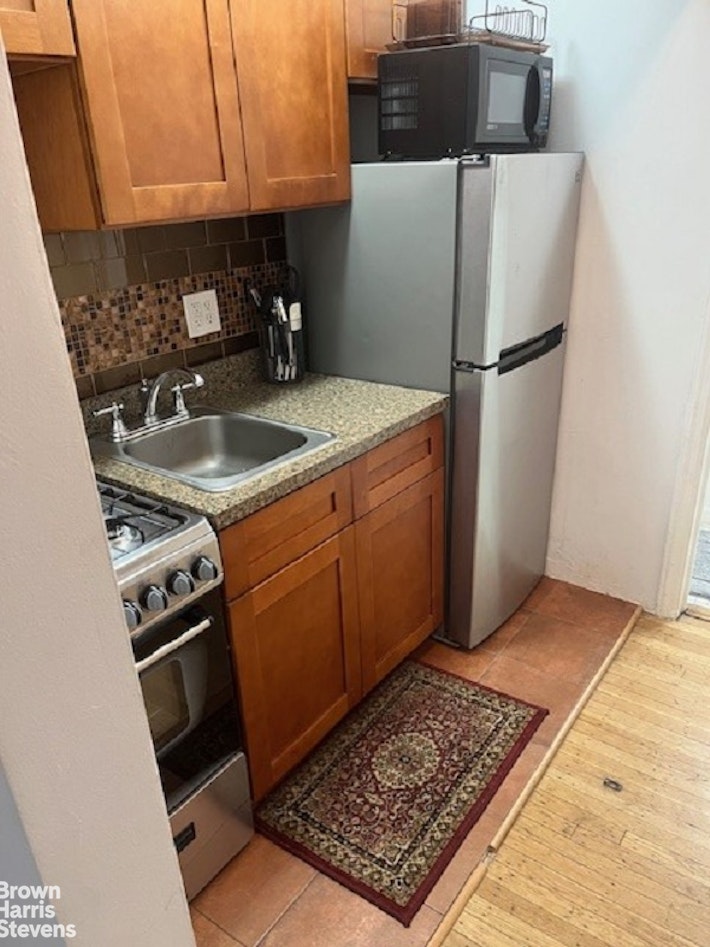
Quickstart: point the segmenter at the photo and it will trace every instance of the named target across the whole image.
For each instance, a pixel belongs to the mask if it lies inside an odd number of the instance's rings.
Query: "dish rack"
[[[525,6],[510,6],[485,0],[483,11],[473,15],[464,23],[464,0],[393,0],[393,42],[386,48],[393,50],[460,43],[486,43],[543,53],[550,47],[545,42],[547,34],[548,7],[537,0],[519,0]]]
[[[491,9],[490,0],[486,0],[484,12],[469,19],[463,42],[484,42],[541,52],[545,51],[550,47],[545,42],[547,33],[548,9],[546,5],[535,0],[522,0],[526,7],[510,7],[500,4]]]

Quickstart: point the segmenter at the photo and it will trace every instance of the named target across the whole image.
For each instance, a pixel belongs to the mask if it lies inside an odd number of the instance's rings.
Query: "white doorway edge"
[[[678,464],[655,612],[661,617],[675,619],[686,608],[688,591],[702,512],[705,487],[710,477],[710,299],[707,305],[693,389],[694,397],[689,409],[683,435],[683,452]]]

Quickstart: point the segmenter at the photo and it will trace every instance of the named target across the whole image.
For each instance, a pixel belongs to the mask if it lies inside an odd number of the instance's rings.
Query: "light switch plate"
[[[214,289],[190,294],[185,294],[182,298],[189,337],[193,338],[220,331],[221,325],[216,293]]]

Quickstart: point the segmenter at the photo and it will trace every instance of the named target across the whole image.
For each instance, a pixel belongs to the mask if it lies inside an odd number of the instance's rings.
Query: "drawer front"
[[[358,519],[381,505],[411,485],[443,466],[444,461],[443,446],[443,416],[437,415],[372,450],[352,463],[353,499],[354,517]]]
[[[231,600],[260,583],[344,528],[352,522],[352,503],[349,467],[343,467],[296,491],[221,532],[219,538],[225,573],[225,588],[227,600]]]

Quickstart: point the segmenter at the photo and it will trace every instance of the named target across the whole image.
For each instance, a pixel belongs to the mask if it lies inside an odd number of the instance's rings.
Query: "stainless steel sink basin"
[[[321,431],[277,422],[246,414],[225,412],[205,407],[192,408],[189,418],[170,427],[147,432],[129,441],[116,444],[97,437],[93,443],[95,452],[172,478],[210,492],[220,492],[306,454],[334,440],[334,435]]]

